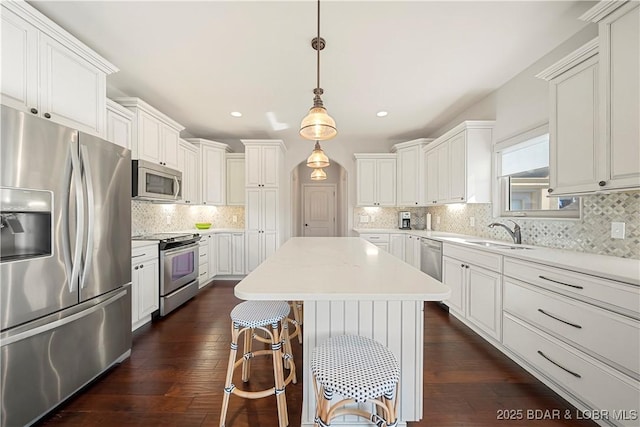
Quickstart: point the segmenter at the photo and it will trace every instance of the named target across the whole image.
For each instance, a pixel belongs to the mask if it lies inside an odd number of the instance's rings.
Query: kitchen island
[[[292,238],[236,286],[235,296],[247,300],[304,300],[303,353],[303,394],[302,427],[312,427],[315,414],[315,394],[310,368],[311,351],[330,336],[342,334],[356,334],[374,339],[385,345],[396,355],[401,367],[399,417],[399,426],[406,426],[407,422],[421,420],[423,410],[423,361],[424,301],[439,301],[450,297],[450,288],[361,238]],[[344,417],[331,425],[372,425],[361,418]]]

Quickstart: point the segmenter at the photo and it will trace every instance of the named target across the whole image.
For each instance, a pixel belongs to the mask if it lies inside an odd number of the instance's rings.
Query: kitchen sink
[[[511,245],[491,242],[481,241],[465,241],[468,243],[476,245],[483,246],[489,248],[499,249],[520,250],[527,250],[532,248],[516,245]]]

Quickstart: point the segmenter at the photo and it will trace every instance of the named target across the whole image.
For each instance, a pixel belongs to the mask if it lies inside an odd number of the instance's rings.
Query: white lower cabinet
[[[208,280],[212,280],[217,273],[217,246],[216,239],[214,234],[207,234],[208,254]]]
[[[199,245],[199,288],[203,287],[208,283],[210,279],[209,272],[209,240],[211,235],[206,235],[201,238]]]
[[[216,273],[219,275],[228,275],[232,274],[232,237],[231,233],[220,233],[215,236],[216,241],[217,257],[217,264]]]
[[[389,234],[389,250],[391,254],[404,261],[405,259],[405,234]]]
[[[131,289],[132,297],[132,330],[135,330],[151,320],[151,314],[159,308],[159,263],[158,244],[145,246],[132,249],[132,285]]]
[[[232,275],[245,275],[245,247],[244,232],[236,232],[232,234]]]
[[[407,263],[416,268],[420,269],[420,237],[412,235],[405,235],[404,255],[404,259]]]
[[[502,256],[497,254],[469,249],[454,245],[443,244],[443,282],[452,288],[451,297],[445,301],[453,312],[485,335],[497,341],[501,341],[502,299]]]
[[[246,188],[246,206],[245,215],[246,219],[245,223],[246,227],[246,272],[248,273],[252,271],[269,256],[274,253],[279,245],[278,227],[279,199],[279,190],[276,188]]]

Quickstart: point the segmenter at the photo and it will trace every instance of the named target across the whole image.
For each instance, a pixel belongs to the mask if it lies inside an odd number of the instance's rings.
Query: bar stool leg
[[[282,343],[280,339],[279,328],[279,323],[272,323],[272,341],[271,348],[273,355],[273,359],[275,382],[275,392],[278,410],[279,420],[279,427],[284,427],[288,426],[288,414],[287,407],[284,384],[283,360]]]
[[[243,351],[244,351],[242,367],[242,382],[248,382],[250,377],[250,367],[252,355],[252,346],[254,329],[250,329],[244,333],[244,344]]]
[[[234,387],[232,381],[233,374],[238,345],[237,343],[239,334],[239,325],[234,322],[232,326],[230,352],[223,396],[223,401],[221,410],[220,427],[224,427],[227,413],[230,395]]]

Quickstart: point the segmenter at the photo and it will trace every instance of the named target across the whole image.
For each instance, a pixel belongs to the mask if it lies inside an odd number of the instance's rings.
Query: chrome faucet
[[[522,244],[521,230],[520,226],[514,221],[510,220],[508,220],[514,223],[514,228],[512,231],[507,225],[500,223],[492,223],[487,226],[490,228],[494,228],[492,227],[498,226],[502,227],[509,233],[513,240],[515,244]]]

